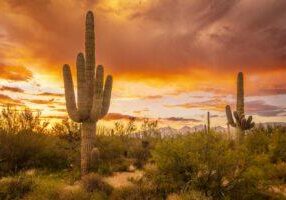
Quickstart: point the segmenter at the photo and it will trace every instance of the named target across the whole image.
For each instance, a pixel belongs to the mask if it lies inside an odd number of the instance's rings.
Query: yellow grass
[[[130,179],[138,179],[142,177],[143,176],[143,172],[138,170],[134,171],[136,172],[117,172],[115,173],[111,176],[103,178],[104,181],[112,186],[112,187],[117,188],[132,186],[132,181],[131,183]]]

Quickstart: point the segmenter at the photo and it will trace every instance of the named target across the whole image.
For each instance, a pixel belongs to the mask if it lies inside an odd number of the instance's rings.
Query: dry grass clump
[[[33,180],[31,178],[19,176],[17,177],[8,177],[0,179],[0,199],[8,199],[6,200],[13,199],[20,199],[26,194],[31,191],[34,184]]]

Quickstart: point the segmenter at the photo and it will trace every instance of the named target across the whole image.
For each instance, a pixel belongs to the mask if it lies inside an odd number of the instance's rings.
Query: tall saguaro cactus
[[[94,18],[93,14],[90,10],[86,15],[85,49],[85,56],[81,53],[78,54],[76,62],[77,74],[77,102],[76,102],[73,82],[71,73],[70,66],[66,64],[63,67],[63,73],[65,93],[66,105],[69,116],[72,120],[81,124],[81,171],[82,175],[87,174],[94,165],[95,160],[98,156],[98,151],[95,147],[95,134],[97,121],[105,116],[109,110],[112,87],[112,76],[108,75],[104,83],[104,70],[103,66],[99,65],[96,70],[96,76],[95,73],[95,45],[94,22]]]
[[[237,79],[237,103],[236,108],[237,110],[233,112],[233,115],[231,109],[229,105],[226,106],[226,113],[228,124],[229,125],[236,128],[237,132],[237,136],[239,141],[242,139],[246,130],[249,130],[255,126],[255,124],[256,123],[252,122],[252,116],[249,116],[247,120],[245,117],[244,112],[244,92],[243,73],[241,72],[239,72]],[[233,116],[234,116],[235,120],[234,122]]]

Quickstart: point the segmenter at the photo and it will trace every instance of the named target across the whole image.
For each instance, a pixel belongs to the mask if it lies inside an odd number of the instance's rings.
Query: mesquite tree
[[[65,93],[66,105],[67,111],[71,119],[76,122],[81,123],[81,171],[82,175],[88,173],[91,168],[95,167],[96,158],[99,156],[99,152],[97,148],[95,148],[95,137],[97,121],[105,116],[109,110],[112,87],[112,76],[108,75],[104,83],[104,70],[103,66],[99,65],[96,70],[96,76],[95,73],[95,45],[94,22],[93,12],[89,11],[86,16],[85,48],[85,56],[81,53],[78,54],[76,62],[77,74],[77,102],[76,102],[73,82],[70,67],[66,63],[63,67],[63,73]]]
[[[237,137],[240,142],[242,139],[246,130],[249,130],[255,126],[255,124],[256,123],[252,122],[252,116],[249,116],[247,120],[245,117],[244,110],[244,92],[243,73],[241,72],[239,72],[237,79],[237,98],[236,111],[234,111],[232,117],[232,112],[230,107],[228,104],[226,107],[226,113],[228,124],[236,128],[237,133]],[[235,120],[234,122],[233,116],[234,116]]]

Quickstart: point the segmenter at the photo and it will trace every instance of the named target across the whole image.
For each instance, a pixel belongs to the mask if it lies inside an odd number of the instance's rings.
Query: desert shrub
[[[50,133],[52,135],[60,139],[62,145],[67,155],[67,162],[69,163],[69,167],[70,167],[75,171],[79,171],[80,167],[80,125],[67,118],[65,119],[64,119],[59,123],[54,124],[51,128]]]
[[[34,184],[33,180],[32,179],[27,177],[18,176],[16,177],[12,177],[2,178],[0,181],[0,199],[7,200],[22,199],[24,196],[25,195],[31,191]]]
[[[286,183],[286,164],[285,162],[281,162],[273,165],[273,169],[270,174],[270,176],[272,180],[278,180],[279,182]]]
[[[90,193],[86,192],[84,188],[78,182],[74,184],[68,184],[67,182],[68,174],[62,173],[49,173],[40,171],[32,175],[34,176],[28,175],[24,176],[25,179],[32,178],[34,184],[31,191],[25,195],[22,199],[25,200],[106,200],[107,196],[104,192],[96,192]]]
[[[271,158],[272,162],[276,163],[279,162],[286,162],[286,132],[279,131],[274,135],[272,145]]]
[[[47,129],[46,129],[49,124],[47,121],[40,120],[41,114],[39,111],[33,111],[27,107],[22,110],[17,110],[17,108],[16,107],[6,106],[7,107],[3,108],[0,114],[0,124],[1,130],[4,130],[5,132],[12,133],[16,133],[22,131],[32,131],[41,133],[45,133]]]
[[[81,181],[85,190],[86,191],[90,193],[93,192],[102,192],[108,195],[110,195],[112,191],[112,187],[108,184],[101,180],[103,179],[97,174],[91,173],[92,174],[85,175],[82,179]]]
[[[63,147],[60,140],[52,136],[48,136],[43,134],[27,131],[23,131],[13,134],[2,131],[0,131],[0,157],[2,161],[0,166],[0,170],[2,173],[12,172],[16,172],[23,169],[34,168],[60,169],[64,168],[68,165],[67,160],[67,155],[65,149],[61,148]]]
[[[269,151],[269,147],[271,140],[269,136],[268,137],[264,130],[256,129],[249,133],[246,138],[246,143],[248,150],[252,153],[257,154],[268,153]]]
[[[157,172],[149,177],[157,184],[164,185],[161,192],[168,193],[177,192],[181,190],[190,190],[195,189],[203,192],[205,196],[209,196],[215,199],[221,199],[227,197],[231,199],[258,199],[262,196],[264,197],[263,191],[267,188],[267,181],[268,177],[266,176],[271,168],[269,160],[269,156],[250,154],[247,148],[243,145],[230,148],[230,142],[226,140],[220,135],[213,133],[208,134],[202,133],[196,133],[196,134],[165,140],[157,145],[153,153],[153,157],[157,167]]]
[[[30,168],[38,168],[60,169],[65,168],[69,164],[68,153],[65,142],[56,137],[49,134],[49,130],[47,129],[48,123],[40,119],[40,112],[35,112],[27,108],[23,110],[18,110],[15,108],[8,107],[3,109],[0,115],[0,165],[0,177],[6,173],[17,172],[20,170]]]

